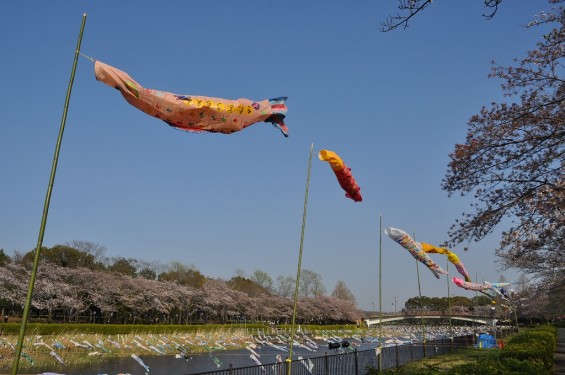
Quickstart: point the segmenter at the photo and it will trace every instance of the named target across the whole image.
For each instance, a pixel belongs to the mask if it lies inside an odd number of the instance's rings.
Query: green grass
[[[463,348],[448,354],[439,355],[406,364],[398,368],[388,369],[381,372],[384,374],[422,375],[440,374],[445,373],[452,368],[461,364],[472,363],[476,361],[495,360],[500,356],[500,349],[479,349],[470,347],[468,348]]]
[[[455,375],[545,375],[553,374],[553,353],[555,349],[555,341],[556,331],[554,327],[538,327],[524,330],[519,333],[503,339],[504,349],[480,349],[472,347],[462,348],[452,353],[440,355],[409,363],[397,368],[384,370],[381,374],[428,375],[438,374]],[[369,374],[378,374],[375,368],[370,370]]]

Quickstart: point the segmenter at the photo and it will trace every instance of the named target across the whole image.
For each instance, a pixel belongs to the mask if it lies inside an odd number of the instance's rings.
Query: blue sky
[[[437,1],[412,21],[410,28],[382,34],[378,28],[387,15],[396,12],[397,1],[324,2],[318,1],[252,2],[111,1],[6,2],[0,15],[2,123],[0,127],[0,245],[10,256],[14,251],[27,252],[36,246],[45,196],[82,16],[88,13],[81,52],[127,72],[143,86],[175,93],[259,100],[287,95],[289,138],[270,125],[262,122],[232,135],[183,133],[129,106],[118,92],[95,80],[92,61],[79,58],[43,244],[49,247],[75,240],[92,241],[106,247],[106,255],[167,263],[174,261],[195,265],[205,276],[230,279],[239,268],[249,275],[258,268],[273,276],[296,276],[310,144],[314,144],[302,266],[321,274],[329,294],[340,279],[353,291],[362,310],[379,306],[379,222],[415,234],[418,241],[441,244],[451,224],[469,206],[470,198],[450,197],[440,187],[454,144],[464,142],[467,119],[493,100],[501,100],[500,81],[487,78],[493,59],[505,66],[534,47],[542,29],[527,30],[524,25],[548,4],[531,0],[504,1],[494,20],[484,20],[482,1]],[[391,310],[396,296],[399,309],[407,298],[418,295],[415,261],[403,248],[382,236],[382,309]],[[484,240],[470,245],[469,252],[454,248],[474,278],[496,281],[502,273],[510,280],[518,274],[514,270],[500,271],[493,254],[499,239],[499,230]],[[351,168],[365,198],[360,204],[345,197],[327,163],[315,158],[319,149],[335,150]],[[420,266],[422,295],[447,296],[447,283]],[[451,294],[475,296],[450,284]],[[444,267],[447,259],[434,254],[433,258]]]

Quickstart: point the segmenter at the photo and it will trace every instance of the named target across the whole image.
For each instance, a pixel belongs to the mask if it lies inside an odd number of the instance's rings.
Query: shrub
[[[455,366],[446,373],[449,375],[475,375],[479,374],[484,375],[507,375],[502,365],[496,360],[491,359],[489,360],[485,360],[473,362]]]
[[[503,358],[501,362],[509,374],[524,375],[530,375],[534,374],[539,375],[552,375],[553,371],[549,369],[546,369],[544,365],[538,364],[532,362],[524,361],[514,358]]]
[[[518,334],[511,338],[501,354],[501,359],[504,360],[514,359],[522,362],[528,365],[541,366],[549,371],[553,369],[554,361],[554,353],[556,349],[557,341],[557,331],[554,327],[546,326],[540,326],[535,328]]]

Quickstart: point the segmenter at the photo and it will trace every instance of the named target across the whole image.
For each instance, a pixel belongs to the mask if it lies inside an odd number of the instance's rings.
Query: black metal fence
[[[429,340],[425,343],[414,343],[389,346],[378,349],[360,350],[352,349],[334,354],[325,353],[323,356],[298,359],[288,362],[265,364],[258,366],[254,366],[235,368],[230,367],[224,370],[200,373],[191,375],[287,375],[289,366],[291,366],[291,375],[365,375],[378,371],[401,366],[410,362],[452,352],[457,349],[472,346],[476,341],[476,335],[468,335],[451,338]],[[511,334],[513,330],[501,330],[494,335],[497,339]]]
[[[380,349],[359,350],[353,349],[334,354],[328,354],[318,357],[312,357],[300,360],[299,359],[288,362],[265,364],[258,366],[254,366],[235,368],[230,367],[224,370],[200,373],[195,375],[285,375],[288,371],[288,366],[291,366],[291,374],[296,375],[365,375],[372,370],[382,370],[403,365],[407,363],[441,354],[449,353],[458,348],[467,347],[474,344],[475,336],[469,335],[456,337],[452,339],[447,338],[427,341],[425,345],[421,343],[404,344],[384,347]]]

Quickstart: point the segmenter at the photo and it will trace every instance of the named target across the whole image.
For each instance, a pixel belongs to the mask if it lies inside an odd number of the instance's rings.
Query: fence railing
[[[289,366],[291,366],[291,375],[366,375],[372,370],[381,370],[401,366],[410,362],[452,352],[457,349],[473,345],[476,338],[473,334],[451,338],[429,340],[425,343],[416,343],[387,346],[380,349],[380,355],[378,349],[360,350],[353,349],[333,354],[326,353],[322,356],[295,360],[288,362],[265,364],[258,366],[253,366],[234,368],[230,365],[229,369],[209,372],[203,372],[190,375],[287,375]],[[502,336],[507,332],[499,333],[498,337]]]

